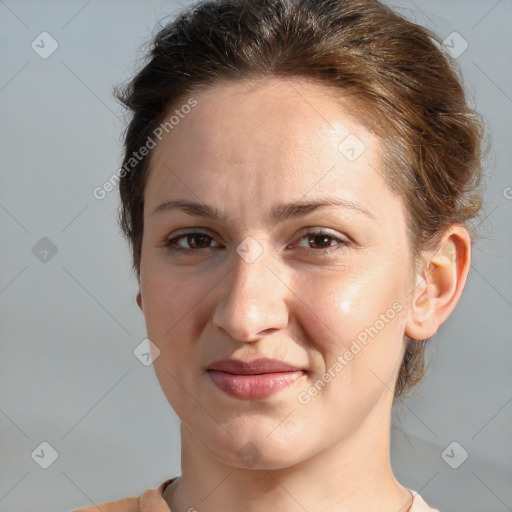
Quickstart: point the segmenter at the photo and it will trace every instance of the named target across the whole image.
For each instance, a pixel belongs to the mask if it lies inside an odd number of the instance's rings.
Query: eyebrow
[[[273,221],[284,221],[288,219],[301,217],[320,208],[337,206],[358,212],[377,222],[376,216],[362,205],[357,203],[339,198],[329,197],[324,197],[313,201],[305,202],[293,202],[280,204],[271,209],[270,218]],[[202,202],[198,202],[178,199],[166,201],[155,208],[149,215],[175,210],[182,211],[190,215],[212,219],[221,222],[225,222],[225,216],[222,211],[215,207]]]

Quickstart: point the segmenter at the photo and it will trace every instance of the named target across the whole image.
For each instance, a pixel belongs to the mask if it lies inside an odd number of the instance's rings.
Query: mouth
[[[207,369],[209,375],[214,384],[222,391],[235,398],[249,400],[264,399],[294,384],[306,374],[305,370],[285,362],[267,358],[262,358],[246,361],[231,358],[214,362]]]
[[[216,370],[208,370],[208,374],[215,385],[222,391],[235,398],[248,400],[263,399],[268,397],[292,385],[305,375],[305,371],[301,370],[295,371],[273,372],[258,374],[237,374]]]

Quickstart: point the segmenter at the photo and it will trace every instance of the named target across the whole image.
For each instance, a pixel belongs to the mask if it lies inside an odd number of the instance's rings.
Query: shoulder
[[[72,512],[170,512],[169,508],[162,496],[165,487],[171,483],[175,478],[164,481],[157,489],[148,489],[141,495],[137,497],[132,497],[90,506],[73,510]]]
[[[411,489],[410,490],[414,496],[414,500],[413,505],[410,510],[410,512],[440,512],[439,510],[431,508],[422,497],[419,493]]]

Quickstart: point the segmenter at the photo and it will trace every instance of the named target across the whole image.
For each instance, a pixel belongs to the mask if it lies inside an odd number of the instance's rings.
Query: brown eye
[[[299,247],[308,253],[313,254],[317,253],[324,254],[335,252],[349,245],[349,241],[329,233],[324,230],[319,230],[317,231],[311,231],[299,239]],[[306,242],[307,246],[300,244],[304,239]]]
[[[202,249],[207,249],[211,247],[211,243],[215,241],[212,237],[204,233],[198,232],[189,232],[173,238],[167,239],[165,243],[166,248],[170,250],[196,251]]]
[[[330,247],[329,240],[333,241],[333,237],[323,234],[314,234],[308,236],[308,244],[312,244],[316,247],[311,247],[314,248],[320,249],[327,248],[329,245]]]
[[[208,236],[203,234],[193,234],[191,235],[187,235],[186,238],[191,248],[195,249],[202,248],[209,245],[209,241],[212,238]]]

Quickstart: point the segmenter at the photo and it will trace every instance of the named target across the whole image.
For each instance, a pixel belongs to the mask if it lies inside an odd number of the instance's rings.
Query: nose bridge
[[[263,248],[262,244],[249,237],[237,247],[232,259],[231,271],[226,277],[226,282],[224,286],[222,296],[216,306],[213,318],[214,325],[228,332],[230,336],[241,341],[254,341],[260,337],[264,331],[279,329],[285,327],[288,322],[288,317],[286,303],[286,295],[287,287],[278,274],[269,264],[274,260],[268,250]]]

